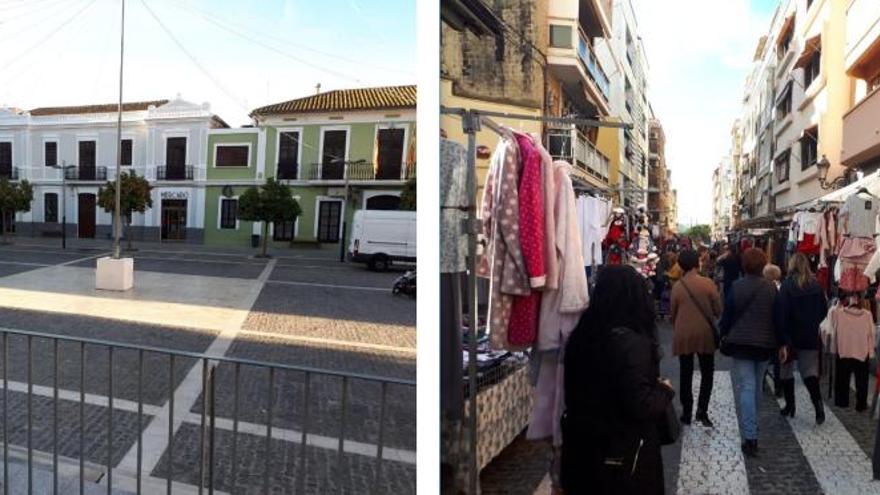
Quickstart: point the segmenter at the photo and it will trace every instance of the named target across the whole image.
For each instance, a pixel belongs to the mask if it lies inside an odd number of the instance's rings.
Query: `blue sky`
[[[124,94],[125,101],[170,98],[180,93],[183,98],[195,102],[210,102],[213,110],[233,126],[248,123],[247,111],[262,105],[312,94],[318,82],[323,90],[391,84],[416,83],[415,0],[262,0],[258,1],[206,0],[143,0],[195,61],[185,54],[156,22],[140,0],[126,0],[126,31]],[[110,102],[117,100],[119,20],[120,0],[0,0],[0,104],[28,108],[39,106]]]
[[[649,98],[658,117],[662,122],[667,139],[666,157],[668,166],[672,169],[673,185],[679,192],[679,223],[708,223],[711,219],[711,178],[713,170],[730,148],[730,132],[733,121],[739,114],[744,81],[750,69],[752,57],[759,37],[769,29],[770,20],[778,2],[773,0],[632,0],[649,62]]]

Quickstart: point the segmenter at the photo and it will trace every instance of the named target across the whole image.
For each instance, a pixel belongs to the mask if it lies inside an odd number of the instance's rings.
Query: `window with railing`
[[[805,170],[816,164],[818,160],[817,152],[818,138],[818,126],[816,126],[805,130],[800,142],[801,160],[801,169]]]
[[[804,87],[808,89],[814,80],[818,79],[820,73],[821,57],[821,50],[816,49],[812,54],[808,63],[804,68]]]
[[[786,150],[778,156],[774,162],[775,169],[776,171],[777,183],[781,184],[786,182],[789,180],[790,166],[790,150]]]

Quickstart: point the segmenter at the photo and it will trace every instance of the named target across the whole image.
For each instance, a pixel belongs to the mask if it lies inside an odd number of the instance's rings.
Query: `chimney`
[[[321,83],[317,83],[315,87],[316,91],[316,94],[320,94],[321,90]]]

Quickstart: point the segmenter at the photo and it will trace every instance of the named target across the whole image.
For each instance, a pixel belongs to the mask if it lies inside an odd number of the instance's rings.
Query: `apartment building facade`
[[[712,219],[711,228],[713,240],[723,240],[733,228],[733,199],[734,170],[730,160],[727,156],[721,162],[713,171],[712,198]]]
[[[25,235],[48,236],[60,235],[64,216],[67,220],[67,236],[81,238],[109,238],[112,234],[112,215],[96,205],[99,188],[117,176],[117,104],[92,105],[37,108],[27,111],[8,108],[0,110],[0,172],[16,180],[27,179],[34,187],[34,201],[30,211],[17,214],[7,225],[16,232]],[[134,240],[200,242],[204,239],[204,197],[208,155],[206,145],[208,131],[229,126],[210,111],[210,106],[177,99],[124,103],[123,107],[121,146],[122,168],[147,179],[153,186],[152,195],[153,207],[144,213],[133,215],[128,233]]]
[[[871,51],[877,28],[870,20],[880,18],[880,3],[834,0],[786,0],[778,5],[767,33],[758,40],[751,71],[746,80],[741,113],[732,130],[729,158],[734,175],[734,229],[767,228],[786,225],[797,209],[824,195],[836,179],[838,185],[853,180],[854,174],[847,166],[858,167],[871,161],[870,143],[846,146],[846,124],[850,122],[851,138],[868,136],[861,107],[860,98],[870,95],[870,70]],[[864,76],[863,83],[857,83],[858,76]]]
[[[671,219],[672,208],[671,185],[668,179],[668,169],[666,164],[665,147],[666,137],[661,123],[657,118],[652,118],[649,123],[649,158],[648,183],[649,189],[647,207],[652,221],[659,227],[661,238],[674,229]]]
[[[612,185],[625,189],[622,202],[625,206],[635,206],[647,200],[646,189],[648,185],[648,126],[650,107],[648,100],[648,65],[644,46],[640,37],[634,9],[630,0],[613,0],[612,13],[612,33],[609,38],[598,40],[596,49],[599,61],[613,74],[610,84],[610,104],[611,114],[633,125],[632,129],[604,129],[600,131],[599,149],[608,149],[612,165],[619,172],[611,176]]]
[[[332,247],[345,242],[345,228],[351,224],[354,211],[362,209],[399,209],[401,192],[406,181],[415,177],[416,86],[403,86],[336,90],[256,108],[251,114],[255,127],[249,128],[212,130],[207,137],[208,158],[205,191],[205,241],[221,244],[246,244],[253,235],[262,235],[261,226],[237,219],[238,198],[247,188],[258,186],[271,177],[289,186],[303,211],[296,221],[270,225],[268,234],[272,243],[289,244],[292,240]]]
[[[857,169],[866,174],[874,172],[880,168],[880,101],[880,6],[877,2],[869,0],[852,0],[847,7],[846,16],[846,38],[844,60],[846,74],[853,79],[853,91],[851,105],[843,117],[843,130],[841,156],[841,162],[850,169]]]

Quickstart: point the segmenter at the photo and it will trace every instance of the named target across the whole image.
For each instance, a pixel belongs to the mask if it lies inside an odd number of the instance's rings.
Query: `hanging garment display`
[[[589,196],[581,196],[576,199],[577,215],[580,228],[583,250],[583,257],[585,266],[601,265],[603,261],[603,241],[608,233],[611,214],[611,203],[606,200]]]
[[[830,266],[828,258],[837,254],[839,245],[838,210],[837,206],[831,206],[824,211],[820,219],[818,231],[820,248],[820,266]]]
[[[839,281],[839,286],[841,290],[849,292],[860,292],[866,290],[869,285],[869,277],[864,273],[874,254],[876,247],[873,239],[860,237],[848,237],[843,240],[837,262],[837,268],[836,277]]]
[[[877,232],[878,211],[880,213],[880,200],[864,192],[859,192],[848,197],[839,212],[839,219],[841,226],[842,233],[854,237],[865,237],[872,238]]]
[[[514,295],[528,295],[531,289],[521,249],[519,235],[519,215],[518,182],[520,163],[518,145],[511,139],[500,140],[492,157],[483,193],[481,215],[483,234],[486,247],[477,267],[477,274],[490,280],[490,302],[487,316],[491,346],[496,349],[507,349],[511,347],[508,341],[507,334]]]
[[[555,254],[560,269],[558,274],[557,289],[547,290],[542,294],[539,331],[536,345],[538,365],[538,375],[535,391],[535,400],[526,437],[532,439],[552,438],[554,445],[561,445],[560,421],[564,406],[563,385],[563,364],[562,355],[567,339],[589,302],[586,277],[583,267],[582,249],[575,201],[569,173],[570,164],[563,162],[554,162],[557,199],[552,206],[555,212],[556,223],[555,228]]]

